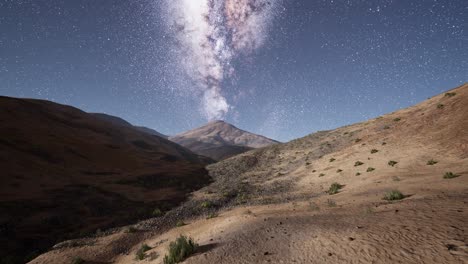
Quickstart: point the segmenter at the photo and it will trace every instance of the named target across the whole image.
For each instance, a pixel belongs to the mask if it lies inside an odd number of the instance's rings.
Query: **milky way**
[[[270,27],[277,10],[280,5],[280,0],[201,0],[197,1],[189,0],[167,0],[164,9],[163,14],[169,33],[174,34],[177,42],[174,46],[176,56],[175,60],[195,82],[200,97],[202,114],[209,120],[216,119],[222,119],[232,107],[227,101],[223,94],[223,81],[235,75],[235,69],[232,65],[233,60],[248,56],[257,49],[261,48],[267,38]]]

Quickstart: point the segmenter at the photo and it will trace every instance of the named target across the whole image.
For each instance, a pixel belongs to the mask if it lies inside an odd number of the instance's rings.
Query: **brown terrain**
[[[184,263],[468,263],[468,120],[468,84],[435,96],[415,106],[366,121],[329,131],[318,132],[290,142],[252,150],[206,167],[214,181],[209,185],[193,193],[190,199],[180,206],[167,212],[162,216],[142,221],[134,225],[78,240],[72,240],[56,245],[54,249],[34,259],[31,263],[102,263],[162,263],[170,242],[181,234],[192,237],[199,246],[197,253],[187,259]],[[384,200],[386,194],[396,189],[404,195],[395,200]],[[334,192],[328,189],[334,182],[340,187]],[[142,251],[144,243],[150,247]]]
[[[0,166],[1,170],[0,201],[0,263],[23,263],[59,242],[67,239],[91,235],[102,230],[124,225],[150,217],[155,210],[168,210],[182,202],[188,193],[207,184],[211,180],[204,167],[211,160],[199,156],[176,144],[160,137],[144,133],[130,126],[105,121],[75,108],[46,101],[0,97]]]
[[[219,121],[213,121],[201,127],[173,136],[168,139],[179,144],[189,149],[198,154],[209,157],[215,160],[222,160],[233,156],[256,148],[260,148],[279,143],[277,141],[255,134],[245,131],[223,121],[217,120]]]

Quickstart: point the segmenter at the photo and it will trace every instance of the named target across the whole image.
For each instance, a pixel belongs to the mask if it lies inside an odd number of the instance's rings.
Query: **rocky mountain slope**
[[[0,97],[0,171],[0,263],[21,263],[62,240],[92,234],[98,230],[126,224],[142,219],[150,217],[155,209],[168,210],[183,201],[188,193],[208,183],[210,179],[204,167],[210,161],[172,142],[160,137],[141,132],[122,122],[106,122],[95,116],[71,107],[46,101]]]
[[[274,140],[242,130],[234,126],[223,121],[213,121],[203,126],[177,135],[169,137],[170,140],[190,149],[195,153],[209,157],[215,160],[221,160],[256,148],[260,148],[279,143]]]
[[[155,135],[164,138],[168,139],[168,136],[161,133],[153,129],[147,127],[141,126],[135,126],[130,123],[122,118],[106,114],[100,113],[90,113],[95,116],[99,118],[104,121],[112,123],[114,125],[119,125],[123,126],[132,127],[140,131],[147,133],[151,135]]]

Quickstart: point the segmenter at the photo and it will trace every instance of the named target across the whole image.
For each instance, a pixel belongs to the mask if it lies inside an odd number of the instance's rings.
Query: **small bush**
[[[379,151],[376,149],[372,149],[370,153],[373,154],[377,153]]]
[[[386,193],[383,199],[385,200],[392,201],[396,200],[400,200],[406,197],[399,191],[397,190],[393,190]]]
[[[375,170],[376,169],[372,167],[368,167],[366,171],[367,172],[371,172]]]
[[[336,160],[335,158],[332,158],[328,161],[331,162],[332,162]]]
[[[206,219],[210,219],[215,218],[219,215],[215,213],[210,213],[207,217]]]
[[[86,262],[80,257],[76,257],[74,258],[73,259],[71,263],[74,264],[82,264]]]
[[[153,210],[152,215],[154,217],[159,217],[163,215],[163,212],[158,208],[157,208]]]
[[[401,118],[396,118],[392,120],[395,122],[397,122],[401,120]]]
[[[394,167],[398,162],[392,160],[388,162],[388,165]]]
[[[439,162],[432,159],[428,161],[427,164],[428,165],[434,165],[438,163]]]
[[[355,143],[358,143],[362,141],[362,139],[358,138],[356,140],[355,138]]]
[[[360,176],[361,174],[362,173],[358,172],[357,171],[356,176]]]
[[[360,161],[356,161],[354,165],[355,167],[363,165],[364,163]]]
[[[176,224],[177,227],[181,227],[186,225],[187,224],[182,221],[180,219]]]
[[[309,209],[312,211],[319,211],[320,209],[320,208],[317,204],[313,202],[309,202]]]
[[[339,185],[341,184],[335,182],[335,183],[332,184],[327,192],[330,196],[331,195],[338,193],[341,188],[343,188],[343,185]]]
[[[338,173],[342,172],[344,170],[338,169],[337,172]]]
[[[384,129],[390,129],[390,126],[386,125],[385,127],[384,125]]]
[[[209,201],[206,201],[202,202],[200,206],[203,208],[209,208],[213,207],[213,204]]]
[[[382,145],[386,145],[387,143],[386,142],[382,142]]]
[[[329,207],[336,207],[337,205],[335,201],[331,199],[327,199],[327,203]]]
[[[312,173],[315,173],[316,171],[317,170],[312,170]]]
[[[176,239],[176,241],[170,243],[168,255],[165,255],[164,260],[164,264],[175,264],[183,261],[196,252],[198,245],[190,238],[181,235],[180,237]]]
[[[444,104],[438,104],[437,107],[439,109],[443,109],[444,108]]]
[[[456,95],[456,93],[454,92],[449,92],[444,94],[446,95],[444,96],[448,97],[452,97]]]
[[[320,173],[319,176],[320,177],[322,177],[326,175],[324,173]]]
[[[126,230],[126,233],[135,233],[139,230],[138,229],[132,226],[130,227]]]
[[[453,172],[446,172],[443,177],[445,179],[450,179],[455,178],[460,176],[460,175],[452,173]]]
[[[136,259],[139,260],[144,260],[146,257],[146,253],[144,253],[152,248],[147,245],[148,244],[143,244],[137,252],[136,255]]]

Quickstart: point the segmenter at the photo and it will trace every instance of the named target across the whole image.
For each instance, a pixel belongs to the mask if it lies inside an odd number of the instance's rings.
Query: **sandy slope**
[[[190,225],[169,229],[158,229],[150,220],[146,226],[151,231],[128,235],[122,232],[99,238],[85,246],[78,246],[54,250],[37,258],[33,263],[67,263],[76,255],[88,260],[118,263],[161,263],[169,243],[180,234],[190,235],[201,245],[200,252],[183,263],[468,263],[468,111],[468,84],[453,90],[455,96],[441,94],[413,107],[361,123],[329,131],[313,134],[291,142],[248,152],[209,166],[210,174],[216,179],[213,184],[195,193],[192,199],[200,202],[209,200],[216,204],[226,192],[236,191],[235,200],[239,205],[231,209],[220,208],[220,216],[205,220],[206,212],[199,217],[184,220]],[[391,202],[382,199],[387,191],[397,189],[407,196],[403,200]],[[145,260],[135,261],[135,254],[144,242],[152,247]],[[325,192],[334,181],[344,185],[338,194],[330,195]],[[461,176],[444,180],[443,175],[449,171]],[[426,164],[431,159],[438,161],[433,165]],[[397,165],[389,166],[388,161],[396,161]],[[356,161],[361,161],[363,165],[355,166]],[[120,246],[122,250],[108,250]],[[372,148],[379,151],[371,154]]]

